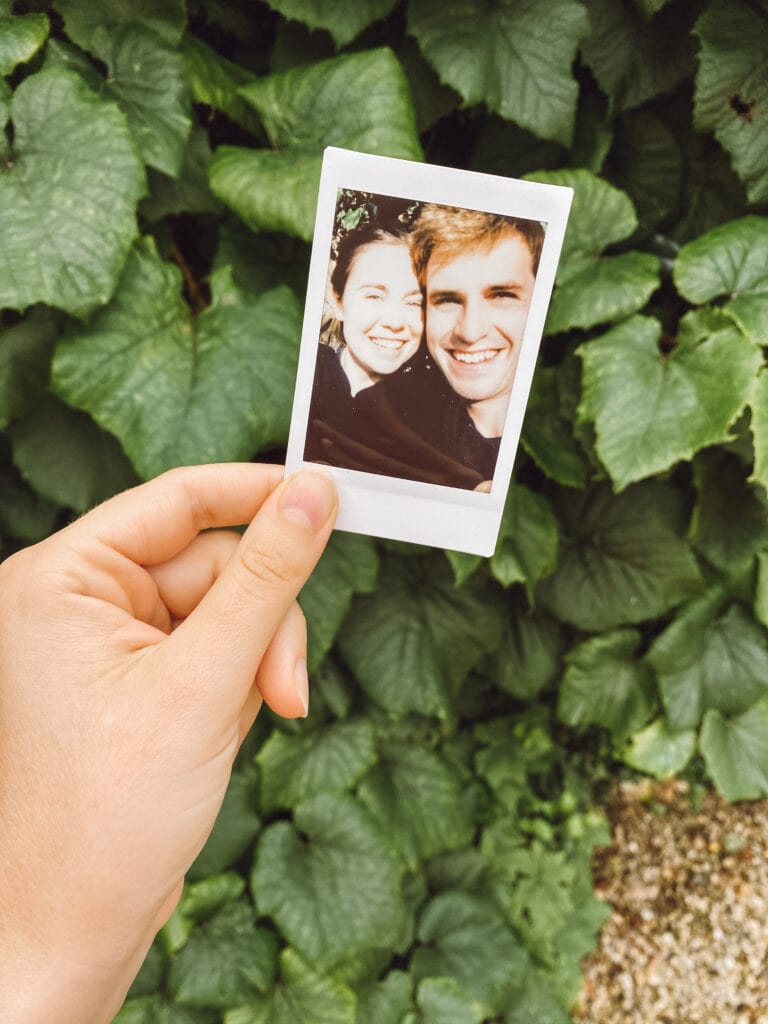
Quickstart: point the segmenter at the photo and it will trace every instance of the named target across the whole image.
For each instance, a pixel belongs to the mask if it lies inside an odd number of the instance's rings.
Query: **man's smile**
[[[462,364],[479,364],[489,362],[497,356],[501,349],[496,348],[477,351],[449,350],[452,358]]]

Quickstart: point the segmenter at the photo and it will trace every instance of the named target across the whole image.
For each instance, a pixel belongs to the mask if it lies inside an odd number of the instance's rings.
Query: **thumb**
[[[221,712],[226,708],[238,713],[250,690],[262,658],[278,628],[321,555],[335,521],[338,501],[334,485],[328,475],[304,470],[286,479],[266,500],[241,539],[227,566],[195,609],[161,645],[175,682],[193,698],[203,696],[205,703]]]

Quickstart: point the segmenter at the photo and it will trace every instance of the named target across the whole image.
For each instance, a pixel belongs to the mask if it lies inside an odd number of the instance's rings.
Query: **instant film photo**
[[[321,467],[336,479],[340,500],[337,529],[490,556],[494,550],[572,198],[572,189],[328,148],[323,161],[286,468]]]

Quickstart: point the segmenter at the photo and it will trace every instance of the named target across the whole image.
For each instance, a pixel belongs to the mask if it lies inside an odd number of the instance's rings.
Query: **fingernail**
[[[303,717],[307,717],[308,713],[309,687],[307,665],[306,661],[302,659],[297,662],[294,671],[294,684],[296,693],[303,708]]]
[[[299,473],[289,479],[279,499],[278,507],[281,514],[315,530],[319,529],[326,523],[336,504],[336,495],[333,483],[329,477],[321,473],[308,471]]]

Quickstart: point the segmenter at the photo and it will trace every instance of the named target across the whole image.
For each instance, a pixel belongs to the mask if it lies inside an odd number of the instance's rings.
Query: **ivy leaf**
[[[275,730],[256,756],[257,763],[261,769],[261,805],[266,812],[281,808],[291,808],[308,798],[324,792],[335,793],[351,788],[376,760],[372,723],[366,720],[350,720],[335,723],[321,730],[294,736]]]
[[[396,943],[403,921],[405,910],[400,891],[400,868],[381,831],[360,804],[351,798],[324,794],[299,805],[294,812],[295,825],[281,821],[267,828],[260,841],[251,883],[259,913],[271,915],[289,942],[313,963],[330,964],[373,947]]]
[[[186,20],[185,0],[113,0],[103,0],[97,6],[87,0],[57,0],[56,7],[65,20],[65,30],[70,39],[86,50],[92,49],[94,32],[102,28],[115,31],[129,22],[138,22],[149,27],[169,42],[178,43],[184,31]]]
[[[498,542],[490,563],[492,575],[505,587],[517,582],[524,583],[530,595],[538,581],[553,571],[557,562],[558,544],[559,539],[556,519],[546,499],[521,485],[512,484],[509,489],[501,524]]]
[[[641,231],[648,232],[677,213],[683,189],[683,155],[679,141],[660,117],[648,110],[643,110],[625,117],[619,122],[609,162],[610,176],[616,184],[630,195],[636,210]]]
[[[555,334],[575,327],[588,328],[597,324],[627,316],[643,306],[659,284],[658,259],[649,253],[627,252],[614,256],[601,255],[607,247],[632,235],[637,227],[637,217],[631,201],[627,195],[586,170],[539,171],[526,177],[536,181],[567,186],[574,189],[574,198],[557,278],[557,282],[546,324],[547,334]]]
[[[176,465],[246,459],[260,448],[283,441],[287,433],[289,406],[294,383],[299,320],[298,301],[285,286],[255,298],[235,287],[226,268],[212,275],[213,303],[193,320],[179,290],[181,277],[177,268],[161,261],[151,240],[146,238],[132,250],[116,299],[81,331],[69,335],[60,343],[53,361],[53,387],[66,401],[89,412],[100,424],[117,436],[140,474],[148,478]]]
[[[227,60],[197,37],[189,33],[184,36],[180,50],[186,64],[189,83],[194,101],[211,107],[224,113],[258,137],[263,134],[260,118],[238,93],[239,88],[256,80],[256,76],[246,69]]]
[[[406,36],[397,47],[395,52],[407,75],[415,113],[417,128],[420,135],[426,132],[444,117],[454,111],[461,104],[461,98],[454,90],[442,84],[434,69],[424,58],[415,40]],[[533,166],[539,166],[538,162]]]
[[[192,130],[187,141],[182,166],[176,179],[156,171],[149,170],[149,194],[139,205],[140,214],[150,222],[157,222],[170,215],[185,213],[222,214],[224,210],[223,205],[211,194],[207,174],[211,153],[206,130],[196,126]]]
[[[484,1017],[482,1009],[473,998],[464,991],[454,978],[426,978],[419,984],[416,995],[416,1000],[419,1014],[412,1024],[480,1024]],[[411,1024],[411,1020],[407,1018],[405,1024]]]
[[[311,240],[322,151],[329,144],[376,154],[417,160],[422,158],[408,86],[403,69],[389,49],[382,49],[346,55],[262,78],[240,89],[240,94],[258,111],[270,141],[272,149],[255,151],[224,145],[215,154],[209,169],[212,191],[236,212],[254,231],[277,230]],[[349,104],[350,95],[357,97],[354,105]]]
[[[10,422],[30,411],[44,389],[49,375],[49,364],[58,331],[49,311],[37,307],[22,321],[13,326],[0,331],[0,430],[5,429]]]
[[[503,1017],[503,1024],[530,1024],[534,1021],[538,1024],[572,1024],[573,1018],[563,1008],[557,997],[552,991],[549,975],[542,971],[530,971],[519,993],[516,993],[513,1002]]]
[[[649,19],[639,12],[635,0],[585,0],[592,28],[591,34],[581,43],[581,57],[594,74],[600,86],[609,98],[609,113],[614,114],[637,107],[660,94],[668,92],[683,78],[692,74],[696,47],[689,34],[695,17],[695,6],[679,2],[666,8],[659,14]]]
[[[721,308],[730,315],[744,333],[759,343],[768,343],[768,234],[768,217],[747,216],[717,227],[683,247],[677,257],[674,272],[675,283],[681,294],[692,302],[702,303],[726,296],[729,301]]]
[[[569,145],[572,137],[578,89],[570,71],[579,41],[589,29],[583,5],[569,0],[502,0],[484,8],[458,0],[451,0],[438,9],[426,0],[413,0],[409,6],[408,26],[427,59],[435,68],[443,81],[460,93],[467,105],[481,103],[539,136]]]
[[[10,108],[12,92],[4,78],[0,77],[0,131],[4,130],[10,115]]]
[[[622,759],[632,767],[645,774],[651,775],[659,779],[666,779],[679,774],[689,762],[696,748],[696,730],[673,731],[664,718],[659,718],[632,736],[628,746],[622,755]]]
[[[768,795],[768,701],[762,700],[739,716],[727,720],[717,710],[709,710],[704,719],[699,744],[709,772],[718,789],[728,801],[732,801],[762,798]]]
[[[763,368],[753,383],[750,398],[751,420],[750,424],[755,454],[753,472],[750,480],[761,484],[768,493],[768,372]]]
[[[256,927],[253,909],[242,901],[226,906],[207,922],[194,931],[171,965],[168,980],[169,991],[178,1003],[196,1008],[225,1009],[268,991],[274,980],[277,964],[277,938],[272,932]]]
[[[752,381],[761,361],[760,352],[726,321],[692,313],[682,321],[675,347],[666,355],[661,350],[662,325],[654,318],[634,317],[578,349],[584,364],[584,388],[580,415],[594,421],[597,435],[596,448],[617,489],[670,467],[682,459],[690,459],[700,448],[730,439],[729,428],[745,406]]]
[[[59,507],[49,502],[27,486],[13,467],[4,468],[0,463],[0,534],[27,543],[36,543],[53,532],[60,512]]]
[[[521,983],[528,965],[528,958],[522,946],[507,924],[501,912],[490,902],[467,892],[456,890],[441,893],[428,904],[420,917],[417,935],[420,945],[416,947],[411,960],[411,973],[418,980],[445,976],[454,979],[462,989],[480,1003],[487,1017],[499,1011],[514,988]]]
[[[581,492],[560,492],[556,508],[562,528],[561,559],[556,572],[538,585],[537,598],[558,618],[588,631],[601,631],[626,623],[633,623],[657,617],[700,590],[701,579],[695,559],[682,538],[686,523],[682,496],[670,486],[656,481],[648,481],[628,488],[615,497],[605,483]]]
[[[13,448],[13,458],[22,475],[38,493],[59,505],[82,512],[117,493],[138,483],[136,475],[115,438],[97,427],[88,416],[70,408],[51,395],[45,395],[28,415],[12,424],[8,432]]]
[[[632,629],[619,629],[600,636],[595,636],[571,649],[565,657],[567,667],[560,689],[558,712],[560,720],[571,726],[599,725],[609,730],[616,742],[620,743],[647,722],[655,702],[654,679],[647,665],[637,659],[636,654],[640,641],[639,631]]]
[[[203,1011],[187,1008],[167,1001],[164,997],[154,995],[146,998],[132,999],[126,1002],[114,1020],[112,1024],[213,1024],[216,1020],[216,1014],[210,1011]]]
[[[48,37],[50,24],[45,14],[28,14],[5,16],[0,11],[0,76],[10,75],[18,65],[31,59],[38,51]]]
[[[750,202],[756,203],[768,200],[768,124],[765,119],[768,108],[768,81],[762,71],[768,62],[768,15],[747,5],[735,5],[725,0],[713,0],[697,21],[694,30],[700,41],[699,65],[694,98],[694,125],[700,131],[711,131],[731,156],[734,168],[746,187]]]
[[[105,95],[115,99],[125,114],[145,162],[168,175],[175,177],[180,171],[191,126],[185,64],[176,47],[167,42],[153,30],[138,24],[129,23],[115,28],[100,28],[93,33],[92,47],[96,55],[108,66],[108,76],[103,91]]]
[[[11,111],[15,140],[0,177],[0,306],[20,310],[39,300],[83,318],[110,298],[136,233],[135,206],[145,187],[143,167],[124,117],[115,105],[98,99],[76,74],[62,69],[47,69],[22,81],[12,99]]]
[[[187,873],[187,878],[192,881],[202,879],[231,867],[249,848],[261,829],[261,822],[256,810],[258,803],[258,776],[252,767],[249,771],[235,771],[231,776],[223,802],[212,831],[205,845]]]
[[[736,577],[748,570],[758,550],[768,546],[768,508],[763,491],[748,485],[742,463],[736,456],[721,449],[713,449],[700,454],[694,464],[694,475],[698,496],[691,523],[690,536],[693,544],[710,562],[725,575]]]
[[[471,579],[459,590],[454,586],[446,560],[437,557],[424,559],[388,558],[382,563],[379,586],[373,594],[356,598],[339,635],[340,650],[364,690],[372,700],[389,711],[400,713],[410,711],[447,717],[451,715],[456,690],[483,653],[496,649],[503,623],[500,608],[493,592],[484,581]]]
[[[223,1024],[320,1024],[355,1024],[355,997],[348,987],[339,981],[321,974],[299,957],[293,949],[285,948],[280,956],[280,982],[267,997],[248,1006],[231,1010],[225,1014]]]
[[[532,610],[520,600],[512,605],[504,634],[498,652],[495,656],[495,677],[499,687],[519,700],[529,701],[535,698],[559,674],[563,644],[561,631],[557,623],[539,612]]]
[[[472,839],[473,825],[462,805],[462,787],[458,775],[443,759],[428,750],[401,743],[382,744],[378,762],[361,782],[358,791],[359,798],[382,828],[389,832],[407,868],[415,872],[420,862],[446,849],[459,847]]]
[[[768,551],[759,553],[757,560],[758,567],[754,605],[755,616],[763,625],[768,628]]]
[[[412,979],[405,971],[392,970],[388,973],[385,978],[360,994],[357,1009],[356,1024],[405,1024],[413,1008]]]
[[[214,875],[192,884],[185,880],[185,885],[178,909],[182,916],[195,921],[205,920],[225,906],[238,900],[243,894],[246,883],[242,876],[233,870]]]
[[[563,367],[539,367],[536,371],[523,426],[521,442],[524,449],[546,475],[564,486],[581,488],[586,485],[589,469],[589,462],[578,441],[574,436],[573,417],[563,394],[567,387]]]
[[[670,726],[677,731],[695,728],[706,709],[715,709],[727,716],[742,713],[768,690],[768,638],[764,629],[740,606],[735,604],[721,612],[722,595],[718,587],[681,611],[652,645],[645,658],[656,671]]]
[[[285,18],[301,21],[312,29],[326,29],[332,36],[338,48],[344,46],[358,36],[362,30],[373,22],[385,17],[394,6],[395,0],[339,0],[331,5],[318,5],[309,0],[267,0],[270,7],[282,14]]]
[[[331,536],[322,557],[300,594],[299,602],[307,620],[308,660],[310,672],[319,666],[330,649],[349,607],[354,593],[371,593],[375,588],[378,571],[378,559],[375,548],[370,538],[335,531]]]

